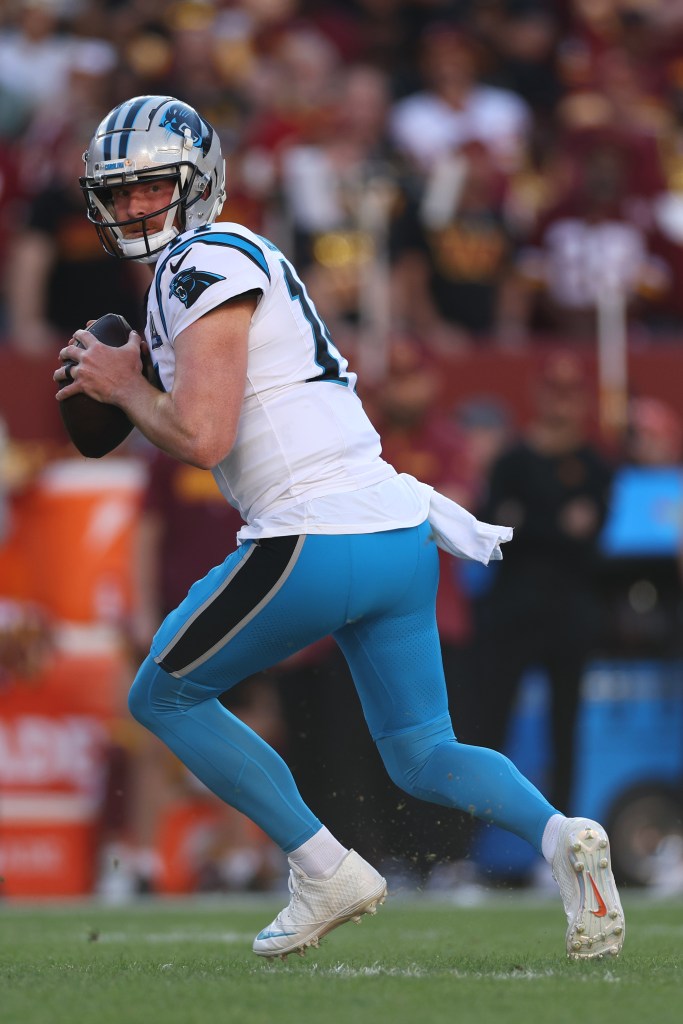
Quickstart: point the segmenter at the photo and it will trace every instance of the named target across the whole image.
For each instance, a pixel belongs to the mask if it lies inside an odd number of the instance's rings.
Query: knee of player
[[[145,687],[140,685],[137,678],[136,678],[128,694],[128,709],[133,718],[141,724],[148,725],[148,719],[151,711]]]
[[[153,730],[155,721],[158,719],[159,713],[153,698],[153,687],[158,675],[162,671],[149,656],[143,662],[130,689],[128,697],[128,706],[131,716],[141,724]]]
[[[409,795],[414,795],[416,780],[414,772],[410,770],[410,766],[391,760],[385,760],[384,763],[389,776],[396,786]]]
[[[393,782],[410,795],[421,796],[424,787],[423,776],[432,761],[436,752],[446,746],[450,748],[455,742],[450,719],[444,718],[412,730],[378,740],[377,745],[386,769]]]

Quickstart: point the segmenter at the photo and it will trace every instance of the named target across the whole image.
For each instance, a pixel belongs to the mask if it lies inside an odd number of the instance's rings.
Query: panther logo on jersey
[[[164,114],[160,126],[181,137],[185,138],[185,130],[189,128],[194,148],[202,148],[202,152],[205,157],[210,148],[213,134],[213,129],[197,115],[195,111],[188,107],[179,104],[170,106]]]
[[[223,276],[204,271],[197,271],[195,267],[189,267],[176,274],[170,282],[169,291],[169,298],[176,296],[188,309],[195,303],[208,287],[220,281],[227,280]]]

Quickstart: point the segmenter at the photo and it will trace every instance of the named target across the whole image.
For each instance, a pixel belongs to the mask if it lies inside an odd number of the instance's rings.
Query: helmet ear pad
[[[86,201],[88,218],[95,226],[105,251],[119,258],[153,264],[161,252],[179,232],[209,225],[220,215],[225,199],[225,165],[218,136],[212,127],[191,107],[169,96],[140,96],[127,101],[112,110],[99,125],[84,156],[85,174],[80,180]],[[112,187],[147,180],[151,177],[173,177],[177,184],[171,203],[137,221],[117,221],[112,203],[106,198]],[[162,230],[149,231],[147,224],[166,210],[167,216]],[[131,223],[142,224],[142,232],[133,238],[125,238],[122,228]]]
[[[219,163],[213,175],[207,176],[205,187],[195,199],[189,199],[184,209],[185,221],[183,230],[205,226],[214,222],[220,215],[226,199],[226,177],[225,162],[220,152],[219,145]]]

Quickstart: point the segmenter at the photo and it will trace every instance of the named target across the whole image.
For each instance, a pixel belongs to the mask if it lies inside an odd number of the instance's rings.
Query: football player
[[[500,544],[512,537],[509,529],[481,523],[460,507],[382,460],[380,441],[356,393],[356,376],[335,346],[293,266],[274,244],[237,223],[219,221],[225,194],[225,171],[218,135],[196,111],[172,97],[140,96],[122,103],[103,118],[85,154],[82,184],[88,212],[106,250],[115,257],[150,264],[154,269],[147,302],[145,340],[133,332],[123,348],[109,348],[81,329],[59,357],[77,365],[56,370],[56,381],[72,381],[57,394],[60,401],[80,391],[120,407],[151,442],[182,461],[211,470],[222,493],[244,518],[236,550],[198,582],[160,627],[133,684],[129,704],[132,715],[163,740],[208,788],[249,817],[289,856],[291,901],[254,939],[253,952],[268,958],[302,952],[339,924],[375,911],[386,895],[386,880],[356,852],[345,848],[303,801],[283,758],[220,703],[218,697],[246,677],[277,663],[324,636],[333,635],[349,664],[371,734],[393,782],[415,797],[465,811],[523,837],[551,863],[565,905],[567,955],[583,959],[620,952],[625,922],[611,869],[608,838],[600,824],[584,818],[566,818],[498,752],[457,742],[449,714],[435,613],[438,545],[456,555],[486,562],[501,557]],[[142,346],[146,346],[166,391],[156,390],[140,372]]]

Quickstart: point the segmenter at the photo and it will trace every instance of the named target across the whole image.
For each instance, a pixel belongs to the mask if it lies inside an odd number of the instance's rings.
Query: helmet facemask
[[[197,168],[188,164],[176,164],[145,174],[118,176],[111,184],[94,187],[89,186],[85,177],[80,180],[85,194],[89,220],[95,225],[104,248],[109,254],[122,259],[134,259],[143,262],[154,262],[161,251],[180,233],[186,229],[188,212],[204,193],[208,184],[204,176],[199,175]],[[175,184],[170,202],[144,216],[121,220],[116,219],[111,188],[148,181],[151,179],[172,179]],[[148,230],[149,223],[165,212],[166,216],[162,229]],[[141,227],[142,235],[132,238],[125,238],[124,229],[133,225]]]

